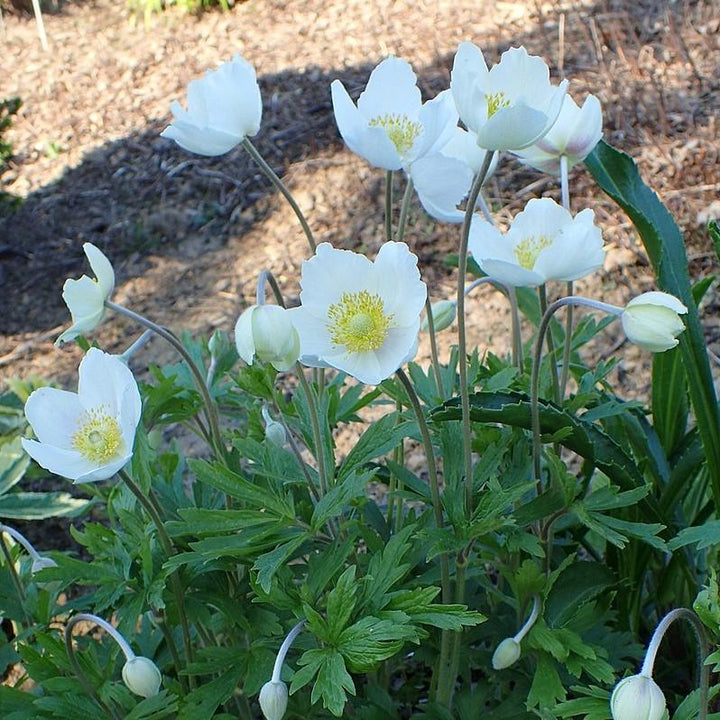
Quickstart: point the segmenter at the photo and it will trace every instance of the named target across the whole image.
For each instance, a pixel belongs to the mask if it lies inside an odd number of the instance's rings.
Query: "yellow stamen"
[[[343,345],[351,352],[365,352],[379,349],[385,340],[393,316],[385,314],[383,301],[379,295],[362,291],[357,293],[343,293],[339,302],[330,306],[328,311],[329,327],[332,342],[338,345]]]
[[[552,244],[553,239],[544,235],[538,237],[534,236],[530,236],[522,240],[514,249],[514,253],[517,259],[519,265],[529,270],[533,269],[538,256],[541,251]]]
[[[395,114],[386,114],[372,119],[368,124],[372,127],[382,127],[386,132],[389,138],[394,145],[399,155],[404,155],[411,149],[415,140],[423,131],[422,125],[418,122],[412,121],[403,115]]]
[[[488,119],[494,115],[499,110],[510,106],[511,104],[503,91],[500,91],[495,93],[486,93],[485,97],[487,104],[487,115]]]
[[[86,412],[80,421],[79,429],[72,435],[72,446],[77,450],[87,459],[95,463],[104,464],[121,455],[124,448],[124,443],[120,427],[116,419],[108,415],[104,408],[100,407]]]

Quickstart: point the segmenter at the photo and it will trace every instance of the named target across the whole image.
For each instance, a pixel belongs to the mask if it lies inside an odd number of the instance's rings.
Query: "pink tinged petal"
[[[477,141],[479,146],[488,150],[512,150],[521,149],[530,145],[543,135],[549,126],[548,116],[543,112],[531,107],[523,102],[519,102],[511,106],[500,109],[491,116],[477,132]]]
[[[566,152],[574,164],[583,161],[602,138],[602,112],[599,99],[589,94],[579,112],[572,130],[568,135],[566,146]]]
[[[456,53],[451,74],[451,90],[460,118],[469,129],[477,131],[486,119],[486,105],[483,101],[483,94],[479,86],[487,81],[488,71],[483,55],[480,49],[472,43],[465,42],[460,44]]]
[[[453,136],[458,124],[458,113],[450,90],[445,90],[432,100],[422,106],[419,119],[424,131],[417,139],[410,153],[412,157],[419,158],[437,152],[447,144]]]
[[[388,57],[379,64],[372,72],[365,90],[359,97],[357,105],[360,112],[368,121],[380,115],[393,114],[405,115],[411,120],[417,120],[421,107],[421,93],[416,83],[417,78],[409,63],[402,59],[394,57]]]
[[[49,387],[42,387],[32,392],[25,405],[25,415],[39,441],[55,446],[68,449],[72,447],[72,436],[78,428],[79,421],[84,411],[77,394]]]
[[[477,262],[485,273],[494,280],[508,286],[519,287],[534,287],[546,283],[546,278],[538,273],[527,269],[517,264],[501,260],[486,258],[476,258]]]
[[[234,332],[236,348],[241,359],[249,365],[253,364],[255,353],[255,346],[252,328],[252,316],[258,305],[253,305],[241,314],[236,323]]]
[[[59,448],[52,445],[23,438],[21,442],[26,452],[42,467],[55,474],[72,480],[76,480],[86,474],[97,470],[98,465],[84,458],[79,451]]]
[[[464,213],[456,208],[468,194],[473,178],[473,171],[469,166],[458,159],[439,154],[433,154],[414,162],[410,169],[410,175],[421,203],[429,215],[443,222],[460,223],[464,218]]]
[[[545,151],[540,149],[538,143],[528,148],[517,153],[518,160],[522,163],[542,172],[555,176],[559,176],[560,172],[560,160],[557,154]]]
[[[427,293],[426,285],[422,282],[417,265],[418,259],[405,243],[389,241],[382,245],[375,261],[373,271],[377,281],[377,289],[383,300],[385,314],[393,315],[392,326],[404,326],[419,322],[419,316],[424,306]]]
[[[105,299],[109,298],[113,291],[115,282],[115,275],[112,265],[107,257],[94,245],[90,243],[84,243],[83,249],[93,272],[97,280],[98,285]]]

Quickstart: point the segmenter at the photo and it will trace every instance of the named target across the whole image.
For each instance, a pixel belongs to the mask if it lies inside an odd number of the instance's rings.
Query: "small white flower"
[[[132,693],[147,698],[157,695],[160,689],[162,678],[160,671],[152,660],[143,656],[135,656],[125,662],[122,671],[122,677],[125,684]]]
[[[420,317],[426,299],[426,287],[420,278],[416,258],[405,243],[386,242],[381,248],[374,263],[364,256],[350,251],[334,249],[327,242],[319,245],[315,256],[302,264],[301,307],[293,310],[293,321],[300,335],[302,363],[312,366],[330,366],[349,374],[366,384],[379,384],[416,355]]]
[[[287,708],[288,702],[288,689],[284,682],[271,680],[264,684],[259,695],[259,703],[264,716],[266,720],[282,720]]]
[[[514,664],[521,657],[521,648],[520,643],[513,638],[506,638],[498,644],[491,661],[493,669],[498,670],[506,669]]]
[[[78,393],[73,393],[49,387],[39,388],[30,395],[25,406],[25,414],[38,440],[22,439],[23,447],[34,460],[49,471],[80,483],[108,479],[131,460],[135,433],[141,414],[141,400],[137,384],[130,370],[120,359],[92,347],[80,363]]]
[[[490,224],[478,218],[474,219],[470,229],[469,248],[482,270],[493,279],[510,287],[538,286],[550,280],[561,281],[577,280],[600,268],[604,261],[603,243],[600,229],[594,223],[594,212],[589,209],[583,210],[573,218],[569,212],[549,198],[531,199],[522,211],[515,217],[509,230],[504,236]]]
[[[436,150],[444,145],[453,129],[457,125],[458,115],[449,91],[441,92],[435,99],[422,104],[420,91],[416,83],[416,76],[408,62],[397,57],[389,57],[381,62],[372,72],[365,90],[360,96],[356,107],[340,80],[332,81],[331,90],[334,113],[340,134],[350,150],[364,158],[373,165],[388,170],[408,169],[415,160]]]
[[[663,352],[680,344],[676,337],[686,328],[680,316],[687,313],[687,307],[672,295],[662,292],[647,292],[631,300],[626,306],[621,318],[623,328],[629,340],[639,346],[652,352]]]
[[[250,306],[239,318],[235,327],[235,338],[238,354],[246,363],[251,364],[256,356],[261,362],[269,362],[279,371],[287,371],[296,363],[300,352],[300,342],[298,333],[293,325],[289,311],[277,305],[264,304]]]
[[[455,126],[448,142],[439,151],[417,160],[411,166],[409,172],[419,199],[427,213],[436,219],[444,222],[459,223],[464,220],[465,212],[458,209],[459,204],[468,196],[474,176],[479,172],[484,162],[487,151],[478,146],[476,135]],[[497,167],[498,154],[493,157],[484,182],[491,176]]]
[[[567,80],[556,87],[550,83],[548,67],[541,58],[529,55],[523,47],[510,49],[503,54],[499,64],[488,70],[481,50],[471,42],[460,43],[455,58],[451,78],[451,88],[460,118],[469,130],[476,134],[478,145],[489,150],[518,150],[533,144],[548,131],[558,116],[567,87]]]
[[[611,697],[610,704],[613,720],[661,720],[665,712],[666,700],[661,690],[651,677],[640,674],[623,679],[616,686]]]
[[[599,100],[594,95],[588,95],[581,109],[570,96],[566,95],[559,115],[555,123],[547,133],[533,145],[517,153],[520,161],[540,171],[556,175],[560,173],[560,156],[567,156],[568,169],[583,161],[602,138],[602,113]]]
[[[207,156],[217,156],[227,153],[246,138],[256,135],[260,127],[262,111],[262,101],[254,67],[239,55],[235,55],[232,61],[224,63],[216,71],[208,71],[203,79],[191,81],[188,86],[187,111],[175,100],[170,106],[174,117],[173,122],[161,134],[190,152]]]
[[[55,344],[59,345],[72,340],[80,335],[93,330],[101,323],[105,313],[105,302],[112,294],[115,282],[114,270],[108,258],[94,245],[90,243],[84,243],[83,249],[95,276],[95,280],[83,274],[78,280],[70,279],[65,281],[62,296],[71,313],[72,325],[59,336]]]

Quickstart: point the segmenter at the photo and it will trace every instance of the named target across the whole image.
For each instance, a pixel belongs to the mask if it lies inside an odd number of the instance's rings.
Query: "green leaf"
[[[550,627],[560,627],[566,624],[581,606],[615,584],[616,580],[611,570],[603,564],[596,562],[576,562],[566,567],[556,580],[547,596],[545,604],[545,617]]]
[[[328,594],[327,603],[327,624],[330,642],[336,642],[340,634],[345,628],[353,612],[356,603],[357,583],[355,579],[356,566],[349,566],[339,578],[334,589]]]
[[[688,312],[684,319],[686,330],[679,337],[679,346],[697,426],[705,449],[715,504],[720,507],[720,414],[702,328],[697,308],[693,298],[683,237],[673,218],[654,192],[644,183],[633,160],[627,155],[613,148],[601,140],[585,161],[588,168],[599,185],[628,215],[639,232],[656,275],[660,289],[676,296],[687,306]]]
[[[52,517],[75,517],[83,513],[90,506],[91,501],[75,498],[64,492],[14,492],[0,496],[0,518],[20,520],[40,520]]]
[[[337,717],[341,717],[347,697],[346,693],[355,694],[355,687],[352,679],[346,669],[343,657],[337,650],[330,648],[307,650],[299,660],[300,669],[294,675],[290,689],[290,694],[294,694],[298,690],[306,685],[317,675],[311,696],[311,700],[313,704],[322,698],[324,707]]]
[[[4,494],[21,480],[30,462],[30,457],[24,450],[21,443],[21,438],[18,437],[8,442],[0,444],[0,495]]]
[[[270,552],[263,554],[255,561],[254,570],[257,571],[257,580],[264,592],[269,593],[271,588],[272,579],[281,566],[287,563],[296,551],[309,537],[307,533],[297,530],[300,534],[296,537],[278,546]]]
[[[414,423],[408,422],[397,424],[397,418],[395,413],[390,413],[370,425],[350,451],[338,470],[338,482],[340,482],[351,474],[355,469],[360,467],[367,462],[387,453],[399,444],[401,440],[408,435]]]
[[[562,718],[582,716],[584,720],[611,720],[610,705],[610,695],[609,691],[593,686],[589,688],[572,687],[570,691],[579,692],[584,696],[562,702],[556,706],[555,713]]]
[[[317,504],[313,513],[311,523],[313,530],[319,530],[325,522],[341,514],[352,500],[365,496],[365,490],[368,483],[374,475],[374,471],[353,473],[330,490]]]
[[[343,631],[338,640],[338,649],[342,654],[351,670],[355,672],[369,672],[379,663],[393,656],[401,650],[406,641],[420,642],[417,631],[412,625],[400,623],[395,620],[380,619],[376,617],[368,616],[363,618]]]
[[[652,406],[653,426],[658,435],[667,456],[671,456],[678,446],[686,431],[688,415],[687,381],[683,365],[683,359],[680,348],[678,347],[662,353],[654,353],[652,361]]]
[[[210,720],[214,715],[217,708],[232,696],[243,675],[244,665],[240,663],[224,670],[220,676],[203,684],[197,689],[189,693],[183,700],[177,720]]]
[[[633,461],[616,442],[601,429],[561,409],[551,402],[541,400],[539,409],[541,430],[543,434],[554,434],[561,430],[568,431],[560,443],[593,463],[609,477],[624,489],[631,489],[646,484]],[[478,392],[470,397],[472,421],[485,423],[498,422],[527,429],[531,429],[531,412],[529,396],[519,393],[492,393]],[[453,398],[432,412],[432,416],[435,421],[457,420],[461,418],[460,398]]]
[[[530,709],[539,705],[541,709],[554,707],[557,700],[564,700],[566,696],[565,690],[552,660],[548,654],[542,652],[538,653],[536,670],[526,703]]]
[[[175,716],[178,709],[178,702],[177,697],[165,691],[163,691],[156,695],[145,699],[138,703],[126,717],[125,720],[160,720],[167,717]]]
[[[688,545],[696,545],[696,550],[700,550],[720,544],[720,520],[712,520],[700,526],[686,528],[680,531],[675,538],[669,541],[668,546],[673,551]]]

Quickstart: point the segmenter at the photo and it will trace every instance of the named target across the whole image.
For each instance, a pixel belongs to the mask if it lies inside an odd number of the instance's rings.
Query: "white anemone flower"
[[[254,67],[239,55],[235,55],[232,61],[224,63],[216,70],[207,72],[204,78],[192,81],[188,84],[187,112],[176,100],[170,105],[174,120],[160,135],[171,139],[187,151],[206,156],[218,156],[227,153],[246,138],[258,134],[262,113],[262,101]]]
[[[569,169],[584,160],[602,138],[602,112],[599,100],[593,95],[588,95],[581,109],[570,96],[566,95],[559,115],[555,123],[547,133],[533,145],[517,153],[520,161],[540,171],[555,175],[560,174],[560,156],[566,156]]]
[[[135,433],[141,414],[141,400],[137,384],[131,372],[121,359],[92,347],[80,363],[78,392],[74,393],[49,387],[39,388],[30,395],[25,406],[25,414],[38,440],[22,439],[23,446],[27,453],[45,469],[79,483],[99,481],[111,477],[131,460]]]
[[[423,104],[416,76],[408,62],[394,56],[382,61],[372,72],[365,90],[360,96],[356,106],[341,82],[336,79],[331,85],[332,102],[336,121],[339,131],[349,149],[377,167],[392,171],[409,168],[415,160],[437,150],[445,144],[459,119],[450,91],[444,91],[432,100]]]
[[[548,66],[541,58],[529,55],[524,47],[510,49],[502,54],[500,63],[488,70],[481,50],[471,42],[460,43],[455,57],[451,77],[451,88],[460,118],[469,130],[476,134],[478,145],[489,150],[519,150],[535,143],[549,130],[559,114],[568,83],[563,80],[558,87],[550,83]]]
[[[421,312],[424,306],[427,291],[417,268],[417,258],[404,243],[386,242],[381,248],[374,262],[362,255],[350,251],[334,249],[328,242],[320,244],[313,258],[303,262],[301,282],[301,306],[293,311],[293,322],[301,336],[301,363],[312,366],[330,366],[349,374],[366,384],[377,385],[416,355]]]
[[[603,265],[605,255],[601,231],[594,223],[594,212],[587,208],[574,217],[565,209],[549,198],[531,199],[522,211],[514,219],[509,230],[504,236],[487,222],[475,217],[470,228],[469,249],[483,271],[494,280],[508,286],[521,287],[532,287],[541,285],[550,280],[559,281],[573,281],[592,273]]]
[[[680,316],[688,312],[687,307],[678,299],[674,296],[663,292],[654,291],[644,293],[630,300],[621,315],[623,328],[629,340],[639,346],[652,352],[662,352],[676,347],[679,343],[677,336],[684,331],[685,326]]]
[[[105,313],[105,301],[110,298],[114,289],[115,277],[113,268],[108,258],[103,254],[101,250],[91,243],[84,243],[83,249],[96,279],[83,275],[78,279],[67,279],[64,284],[62,296],[71,314],[73,324],[59,336],[55,344],[59,345],[72,340],[80,335],[93,330],[101,323]]]
[[[455,126],[448,142],[437,152],[417,160],[410,168],[410,175],[422,206],[429,215],[442,222],[459,223],[464,220],[465,212],[457,209],[469,193],[473,179],[483,165],[488,151],[478,146],[475,134]],[[485,183],[494,172],[498,163],[498,155],[494,154],[485,178]]]

